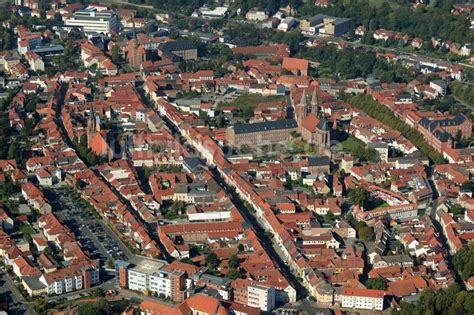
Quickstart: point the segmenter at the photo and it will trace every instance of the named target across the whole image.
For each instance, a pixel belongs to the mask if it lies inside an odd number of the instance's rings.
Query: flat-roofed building
[[[119,23],[117,17],[115,13],[110,11],[98,11],[94,9],[86,9],[82,10],[79,10],[73,13],[70,17],[65,20],[65,25],[75,27],[81,28],[84,32],[89,33],[95,32],[100,33],[108,34],[119,30]]]
[[[253,307],[258,308],[265,312],[270,312],[275,306],[275,291],[274,287],[264,286],[252,283],[248,287],[248,295],[247,297],[248,301],[247,305]]]
[[[335,17],[337,18],[329,17],[324,19],[324,28],[320,30],[321,33],[324,29],[324,34],[326,34],[334,36],[339,36],[349,32],[350,21],[351,20],[347,18],[343,18]]]
[[[164,267],[168,266],[167,262],[160,260],[143,258],[141,257],[132,262],[133,266],[128,268],[127,276],[128,288],[132,290],[155,293],[162,297],[171,299],[177,302],[183,300],[182,291],[185,287],[185,273],[179,270],[168,270]]]

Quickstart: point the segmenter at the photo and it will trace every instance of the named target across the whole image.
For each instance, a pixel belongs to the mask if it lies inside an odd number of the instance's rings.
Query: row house
[[[21,185],[21,191],[22,195],[27,201],[29,205],[38,211],[43,214],[52,212],[52,208],[45,196],[43,192],[36,186],[30,182],[26,182]]]

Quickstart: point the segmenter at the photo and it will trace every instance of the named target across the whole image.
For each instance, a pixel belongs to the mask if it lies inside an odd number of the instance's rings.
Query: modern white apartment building
[[[275,306],[275,291],[274,287],[269,287],[263,286],[256,284],[250,284],[248,287],[247,305],[253,307],[258,308],[265,312],[270,312]]]
[[[149,291],[149,292],[163,297],[170,298],[176,301],[180,301],[180,291],[185,287],[185,281],[183,272],[176,270],[165,270],[168,265],[165,261],[148,259],[143,258],[135,265],[131,268],[127,270],[127,285],[129,289],[142,292]]]
[[[384,297],[385,294],[383,290],[360,289],[356,288],[343,288],[342,293],[342,307],[358,309],[371,310],[376,310],[383,311]]]
[[[65,25],[68,26],[82,28],[83,32],[90,33],[94,32],[108,34],[119,30],[119,22],[115,13],[110,11],[98,11],[94,9],[86,9],[82,10],[78,10],[71,16],[65,20]]]

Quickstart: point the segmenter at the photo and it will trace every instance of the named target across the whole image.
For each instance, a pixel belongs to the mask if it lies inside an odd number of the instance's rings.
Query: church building
[[[298,126],[298,130],[301,135],[303,140],[311,144],[314,144],[322,149],[330,147],[330,129],[327,121],[324,117],[324,115],[319,112],[319,102],[316,88],[314,88],[309,105],[308,102],[309,92],[303,91],[300,103],[295,105],[295,113]]]

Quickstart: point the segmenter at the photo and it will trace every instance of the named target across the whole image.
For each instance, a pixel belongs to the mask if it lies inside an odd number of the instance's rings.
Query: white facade
[[[146,273],[142,272],[132,269],[128,270],[128,288],[132,290],[143,292],[146,290],[148,290],[153,293],[170,298],[172,291],[172,285],[171,280],[166,272],[159,271],[153,274]]]
[[[39,279],[46,287],[47,294],[56,294],[58,295],[82,289],[84,288],[84,281],[82,271],[81,273],[80,269],[64,276],[58,276],[57,279],[47,281],[44,273]],[[99,270],[95,268],[89,268],[90,286],[97,285],[100,281]],[[62,273],[65,271],[61,269],[45,275],[49,277],[55,273]]]
[[[247,12],[246,17],[247,20],[258,21],[262,21],[268,19],[268,14],[264,11],[255,10],[251,10]]]
[[[229,211],[214,211],[212,212],[192,213],[188,213],[188,219],[190,222],[201,221],[223,221],[230,220],[231,218],[231,212]]]
[[[295,19],[291,17],[286,17],[288,18],[283,19],[279,25],[278,26],[278,30],[286,32],[292,29],[296,24],[296,19]]]
[[[268,312],[272,310],[275,306],[275,289],[272,287],[265,287],[257,285],[248,285],[248,300],[247,305],[253,307],[258,308],[263,311]]]
[[[98,12],[94,10],[78,10],[70,17],[65,20],[65,25],[75,27],[82,28],[84,32],[94,32],[107,34],[119,30],[119,23],[116,15],[112,12],[107,11],[103,12]]]
[[[342,295],[342,307],[349,308],[361,309],[372,310],[376,310],[383,311],[383,298],[363,296],[347,295]]]

